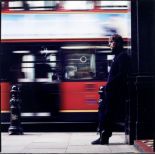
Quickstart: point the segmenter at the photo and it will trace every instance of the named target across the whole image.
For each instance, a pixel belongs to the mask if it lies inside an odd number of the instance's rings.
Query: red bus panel
[[[60,111],[75,110],[97,110],[98,108],[98,100],[99,96],[98,93],[99,87],[103,85],[103,86],[106,85],[106,82],[62,82],[60,86],[60,92],[61,104]]]
[[[4,112],[9,112],[10,110],[9,99],[10,101],[10,87],[11,89],[10,83],[6,82],[2,82],[1,85],[1,93],[0,97],[1,101],[1,111]]]

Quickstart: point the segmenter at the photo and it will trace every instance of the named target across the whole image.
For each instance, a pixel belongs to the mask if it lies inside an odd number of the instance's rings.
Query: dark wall
[[[155,39],[155,1],[153,0],[131,0],[131,25],[132,35],[131,39],[132,49],[132,73],[137,74],[144,74],[151,75],[155,74],[155,49],[155,43],[154,45]]]
[[[139,54],[138,52],[139,66],[139,72],[145,74],[145,73],[150,74],[152,75],[154,71],[155,53],[154,48],[155,40],[155,1],[153,0],[139,0],[138,3],[138,30],[139,34],[138,38]]]
[[[132,72],[128,81],[129,87],[129,102],[127,116],[126,135],[127,141],[132,145],[135,139],[153,139],[155,129],[154,128],[154,115],[155,93],[155,42],[155,0],[131,0],[131,19],[132,23],[131,25],[132,35],[131,39],[132,53]]]

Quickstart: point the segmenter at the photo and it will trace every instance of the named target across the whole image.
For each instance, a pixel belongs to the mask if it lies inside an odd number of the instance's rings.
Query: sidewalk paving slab
[[[99,137],[95,132],[26,132],[22,135],[10,135],[6,132],[2,132],[1,137],[1,142],[2,142],[1,146],[2,148],[1,153],[139,153],[139,151],[132,145],[125,144],[125,137],[124,133],[116,132],[114,132],[112,137],[110,139],[110,144],[108,145],[91,145],[91,142]]]

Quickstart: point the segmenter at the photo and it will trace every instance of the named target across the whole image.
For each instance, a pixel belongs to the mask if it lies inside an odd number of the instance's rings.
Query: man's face
[[[117,35],[110,37],[109,40],[109,47],[111,48],[112,54],[117,55],[121,52],[122,52],[123,48],[123,40],[121,36]]]
[[[110,38],[109,41],[109,46],[113,54],[117,54],[117,45],[115,41]]]
[[[111,49],[115,48],[116,43],[111,39],[109,39],[109,46]]]

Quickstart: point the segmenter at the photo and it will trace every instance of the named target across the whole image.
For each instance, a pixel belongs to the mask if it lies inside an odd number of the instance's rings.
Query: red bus
[[[113,56],[108,45],[108,37],[115,33],[119,33],[123,36],[125,43],[125,48],[129,51],[130,37],[130,10],[128,5],[117,6],[113,7],[111,3],[104,6],[100,5],[96,6],[96,2],[92,0],[93,7],[87,2],[90,8],[88,8],[81,10],[71,10],[65,9],[61,3],[48,6],[32,6],[31,2],[27,1],[27,5],[17,6],[11,4],[16,1],[2,1],[3,6],[2,15],[2,38],[1,42],[2,48],[1,55],[1,67],[0,82],[1,92],[0,96],[1,104],[1,119],[2,123],[9,122],[10,112],[10,105],[9,105],[11,85],[18,84],[21,88],[21,97],[22,101],[21,106],[21,116],[23,122],[30,121],[56,121],[63,122],[67,121],[72,122],[94,122],[97,120],[98,102],[98,92],[99,86],[106,85],[106,82]]]

